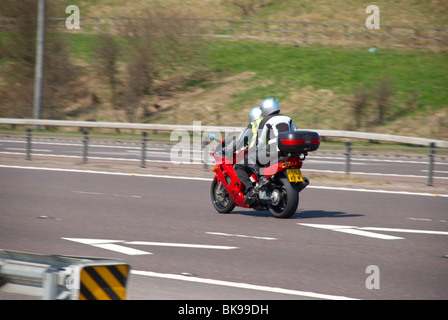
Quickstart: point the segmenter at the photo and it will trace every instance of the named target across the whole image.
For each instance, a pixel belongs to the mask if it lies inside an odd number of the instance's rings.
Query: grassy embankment
[[[161,105],[170,107],[142,121],[164,123],[181,123],[188,124],[195,120],[202,120],[205,125],[245,125],[248,110],[266,97],[274,96],[281,102],[282,110],[293,118],[299,127],[310,128],[350,130],[363,130],[429,137],[448,138],[447,120],[448,112],[448,53],[405,49],[379,49],[373,53],[364,48],[333,46],[317,46],[297,47],[263,42],[214,40],[208,42],[204,57],[204,67],[199,75],[186,81],[173,96],[156,101]],[[80,63],[87,65],[94,64],[92,45],[96,36],[88,35],[69,35],[71,52]],[[360,90],[370,94],[365,112],[361,120],[361,127],[356,129],[353,113],[353,95]],[[378,125],[377,92],[381,81],[385,82],[391,93],[386,109],[385,123]],[[174,81],[175,77],[166,79],[167,83]],[[126,53],[120,59],[127,60]]]

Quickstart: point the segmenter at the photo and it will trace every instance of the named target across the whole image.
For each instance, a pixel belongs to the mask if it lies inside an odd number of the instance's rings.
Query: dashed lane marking
[[[277,238],[267,237],[258,236],[254,236],[235,234],[230,234],[218,232],[206,232],[206,234],[215,235],[225,236],[232,237],[248,238],[266,240],[278,240]]]

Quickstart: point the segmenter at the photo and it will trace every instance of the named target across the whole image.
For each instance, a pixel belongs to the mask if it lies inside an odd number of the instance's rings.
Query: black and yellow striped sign
[[[129,271],[129,265],[122,264],[124,265],[111,265],[91,266],[87,266],[82,269],[80,277],[80,287],[79,300],[122,300],[126,299],[126,284]]]

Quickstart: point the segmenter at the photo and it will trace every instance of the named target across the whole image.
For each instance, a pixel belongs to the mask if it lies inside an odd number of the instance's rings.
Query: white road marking
[[[103,148],[126,149],[135,149],[133,150],[128,150],[128,152],[134,152],[138,153],[141,152],[141,147],[140,147],[113,145],[91,144],[89,144],[89,148]],[[84,145],[81,143],[73,143],[55,142],[51,142],[33,141],[32,144],[51,145],[64,146],[81,147]],[[0,141],[4,142],[13,143],[23,143],[21,144],[27,143],[26,141],[14,140],[0,140]],[[147,147],[146,150],[151,151],[161,151],[168,150],[165,148],[159,148]],[[135,143],[141,143],[136,141],[135,141]]]
[[[267,240],[278,240],[277,238],[265,237],[257,236],[253,236],[234,234],[230,234],[218,232],[206,232],[206,234],[215,235],[227,236],[232,237],[250,238],[256,239]]]
[[[341,296],[324,294],[305,291],[286,289],[275,287],[257,285],[227,281],[218,280],[194,277],[190,277],[182,275],[176,274],[159,273],[147,271],[131,270],[131,273],[135,275],[159,278],[192,282],[212,285],[216,285],[244,289],[284,294],[300,296],[312,298],[334,300],[357,300],[357,299]]]
[[[423,230],[407,229],[389,228],[369,227],[362,227],[358,229],[360,229],[367,230],[393,232],[413,233],[424,234],[444,235],[448,235],[448,231],[441,231]]]
[[[399,237],[386,235],[370,232],[354,229],[333,229],[333,230],[345,233],[353,234],[367,237],[376,238],[386,240],[392,240],[403,239],[405,238]]]
[[[152,254],[152,253],[136,249],[130,248],[124,246],[113,244],[108,243],[104,244],[92,244],[93,246],[121,253],[129,255],[145,255]]]
[[[448,232],[444,231],[421,230],[409,229],[390,228],[374,227],[363,227],[351,226],[339,225],[317,224],[311,224],[297,223],[301,225],[318,228],[327,229],[340,232],[353,234],[363,236],[387,240],[404,239],[404,238],[376,233],[365,231],[362,230],[381,231],[391,232],[414,233],[425,234],[444,235],[448,235]]]
[[[350,174],[358,175],[362,175],[383,176],[398,177],[419,178],[427,178],[427,176],[415,175],[395,174],[376,173],[360,172],[352,172],[351,170]],[[345,172],[343,171],[325,170],[311,169],[305,168],[301,170],[306,173],[307,171],[314,172],[333,173],[340,174],[345,174]],[[441,179],[448,179],[448,177],[444,177],[438,176],[434,178]]]
[[[315,160],[309,159],[311,160],[306,160],[306,163],[321,164],[333,164],[344,165],[345,163],[346,162],[337,161],[333,161],[327,160],[329,161],[321,160]],[[352,162],[349,164],[354,165],[369,165],[369,164],[361,162]]]
[[[71,191],[74,193],[84,194],[97,195],[106,195],[103,193],[94,192],[82,191]]]
[[[401,191],[373,189],[353,188],[339,187],[317,186],[309,186],[306,188],[317,189],[335,190],[346,191],[360,192],[381,193],[391,194],[408,195],[419,196],[440,197],[448,197],[448,194],[443,194],[421,193],[415,192]]]
[[[448,171],[434,170],[431,172],[436,173],[441,173],[448,174]],[[428,170],[420,170],[423,172],[428,172]]]
[[[384,159],[376,158],[378,159],[366,158],[359,158],[355,156],[350,159],[353,161],[360,161],[381,162],[398,163],[419,164],[426,164],[429,162],[425,161],[406,160],[400,159]],[[328,159],[342,160],[346,161],[344,157],[327,157],[312,155],[311,155],[306,159],[315,159],[313,158]],[[448,165],[448,163],[442,162],[435,162],[434,164],[444,165]]]
[[[43,149],[32,149],[31,152],[53,152],[53,150]],[[23,151],[27,151],[27,149],[25,148],[5,148],[5,150]]]
[[[66,172],[82,173],[97,174],[114,175],[123,176],[131,176],[146,177],[157,178],[170,179],[187,180],[191,180],[206,181],[211,182],[212,178],[191,177],[177,176],[158,175],[152,174],[139,174],[133,173],[113,172],[90,170],[68,169],[59,168],[37,167],[20,166],[0,165],[0,168],[24,169],[29,170],[41,170],[45,171]]]
[[[123,242],[126,244],[139,245],[156,246],[173,247],[194,248],[211,249],[226,250],[233,249],[237,249],[238,247],[227,246],[207,245],[194,244],[176,243],[153,242],[142,241],[132,241],[128,242]]]
[[[385,240],[391,240],[404,239],[404,238],[386,235],[370,232],[360,230],[355,226],[332,225],[322,224],[307,224],[299,223],[297,224],[301,225],[318,228],[327,229],[340,232],[352,234],[369,237],[382,239]]]
[[[412,220],[421,221],[432,221],[432,219],[420,218],[415,218],[411,217],[408,219]]]
[[[112,194],[112,196],[120,197],[135,198],[142,198],[142,196],[134,195],[130,195],[116,194]]]
[[[120,243],[125,241],[121,240],[114,240],[98,239],[76,238],[67,238],[63,237],[62,239],[76,242],[84,244],[90,245],[104,249],[113,251],[129,255],[147,255],[152,253],[131,248],[115,244],[116,243]]]
[[[72,193],[85,194],[94,195],[109,196],[109,195],[118,197],[135,198],[142,198],[142,196],[134,195],[116,194],[112,194],[96,192],[84,191],[72,191]]]
[[[124,240],[117,240],[99,239],[80,238],[67,238],[63,237],[62,239],[66,240],[73,241],[81,243],[90,245],[94,244],[113,243],[117,243],[124,242]]]
[[[153,162],[158,163],[182,164],[195,164],[193,165],[201,164],[201,158],[193,158],[190,160],[186,161],[172,162],[168,160],[164,160],[146,159],[145,161],[149,163]],[[88,159],[91,160],[97,160],[120,161],[135,161],[133,162],[141,161],[141,159],[133,158],[128,158],[106,157],[99,157],[89,156]],[[47,154],[32,153],[32,156],[51,157],[61,158],[65,158],[80,159],[81,156],[75,155],[48,154]],[[25,153],[13,152],[0,152],[0,154],[22,155]],[[215,164],[207,163],[210,165],[214,165]],[[191,162],[195,160],[197,162]]]
[[[141,245],[154,246],[171,247],[194,248],[208,249],[227,250],[232,249],[236,249],[239,247],[208,245],[196,244],[174,243],[157,242],[139,241],[110,240],[104,239],[75,238],[67,238],[63,237],[62,239],[76,242],[93,246],[129,255],[143,255],[152,254],[152,253],[119,245],[116,243],[121,243],[133,245]]]
[[[182,176],[157,175],[155,174],[142,174],[132,173],[114,172],[100,171],[90,170],[70,169],[56,168],[40,167],[22,166],[4,165],[0,165],[0,168],[22,169],[29,170],[41,170],[45,171],[66,172],[82,173],[111,175],[128,176],[146,177],[155,178],[170,179],[183,180],[189,180],[204,181],[211,182],[213,178],[192,177]],[[307,189],[324,189],[328,190],[351,191],[356,192],[379,193],[389,194],[406,195],[419,196],[440,197],[444,197],[448,198],[448,194],[442,194],[420,193],[403,191],[383,190],[370,189],[354,188],[336,187],[324,186],[308,186]]]
[[[33,141],[32,144],[50,145],[65,146],[70,146],[79,147],[84,145],[81,143],[77,143],[55,142],[51,142]],[[126,146],[110,145],[101,145],[89,144],[89,147],[95,147],[110,148],[114,148],[121,149],[119,148],[132,149],[142,149],[139,147]],[[0,140],[0,141],[4,142],[15,143],[26,143],[26,141],[20,140]]]

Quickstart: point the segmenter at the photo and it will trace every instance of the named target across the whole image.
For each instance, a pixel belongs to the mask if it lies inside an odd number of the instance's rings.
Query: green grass
[[[274,83],[265,87],[258,87],[252,88],[238,98],[245,98],[259,97],[260,92],[266,95],[286,95],[291,89],[312,86],[317,89],[329,89],[342,94],[351,94],[360,88],[371,90],[375,89],[380,79],[386,76],[390,78],[393,88],[394,94],[404,101],[410,92],[419,92],[420,103],[428,106],[432,109],[448,107],[448,52],[444,51],[437,52],[422,50],[380,48],[374,53],[368,52],[368,48],[360,48],[336,46],[319,46],[297,47],[290,45],[270,44],[266,42],[213,40],[209,42],[206,58],[206,67],[213,72],[223,76],[233,75],[248,71],[257,73],[255,77],[247,81],[257,82],[270,81]],[[67,34],[67,41],[73,56],[93,63],[93,47],[96,36]],[[125,45],[123,39],[116,37],[119,44]],[[125,61],[129,60],[125,52],[121,58]],[[194,81],[188,85],[194,85]]]
[[[65,39],[72,57],[80,59],[90,64],[94,64],[94,52],[97,41],[97,39],[101,36],[89,34],[73,34],[65,33]],[[120,60],[128,62],[130,59],[130,47],[126,43],[124,38],[119,36],[113,36],[113,38],[117,43],[121,50],[125,53],[120,56]],[[125,54],[127,50],[129,54]]]
[[[444,51],[433,51],[391,48],[380,48],[373,54],[365,47],[324,46],[320,45],[300,47],[245,40],[236,41],[222,40],[210,40],[205,55],[205,67],[220,77],[225,77],[246,72],[256,72],[255,76],[243,81],[249,86],[248,88],[234,95],[228,105],[229,110],[237,110],[243,105],[250,105],[268,96],[274,96],[281,101],[287,99],[290,93],[311,85],[314,89],[331,89],[335,95],[351,95],[361,89],[371,92],[375,90],[383,77],[389,77],[392,88],[393,107],[388,110],[388,118],[392,120],[418,112],[448,108],[448,53]],[[78,35],[68,34],[67,38],[73,55],[89,64],[94,63],[93,52],[96,36],[92,35]],[[193,79],[185,85],[184,89],[195,86],[206,88],[211,85],[204,79]],[[316,115],[301,116],[299,110],[292,115],[310,124]],[[127,48],[120,58],[124,62],[129,61],[132,52]],[[416,92],[418,99],[411,108],[408,102]],[[115,38],[125,49],[125,42],[121,37]]]
[[[330,46],[316,45],[295,47],[290,44],[275,44],[268,42],[241,40],[207,40],[207,48],[204,52],[204,65],[207,70],[222,78],[246,72],[254,72],[255,76],[242,81],[248,87],[232,96],[233,100],[227,104],[230,110],[253,104],[268,96],[274,96],[280,100],[286,100],[291,93],[311,85],[315,90],[324,89],[331,90],[339,100],[338,95],[351,95],[361,88],[373,92],[381,79],[386,76],[391,80],[393,95],[393,104],[392,113],[394,119],[417,112],[448,108],[448,52],[394,48],[380,48],[374,53],[369,52],[367,47]],[[77,62],[90,68],[95,67],[94,48],[98,35],[66,34],[70,53]],[[123,38],[115,37],[118,43],[125,49],[120,57],[121,62],[127,62],[131,59],[132,53]],[[197,86],[207,89],[209,85],[205,77],[188,81],[183,89]],[[411,98],[414,91],[418,94],[418,100],[412,108],[407,108],[407,103]]]
[[[448,54],[444,52],[435,52],[399,49],[380,49],[374,53],[368,52],[368,48],[356,48],[321,46],[299,47],[276,45],[270,45],[265,43],[245,41],[214,41],[208,59],[208,66],[213,72],[235,74],[248,71],[256,72],[256,77],[249,80],[255,82],[261,82],[272,79],[275,83],[265,88],[258,87],[250,89],[245,94],[241,94],[235,98],[249,100],[255,97],[259,98],[262,91],[265,96],[274,95],[278,96],[286,95],[291,89],[312,86],[317,89],[329,89],[342,94],[351,94],[360,88],[364,88],[369,91],[375,89],[380,79],[386,76],[390,78],[394,93],[402,103],[409,98],[409,93],[414,91],[419,93],[419,102],[433,109],[448,108],[448,94],[446,88],[448,81]]]

